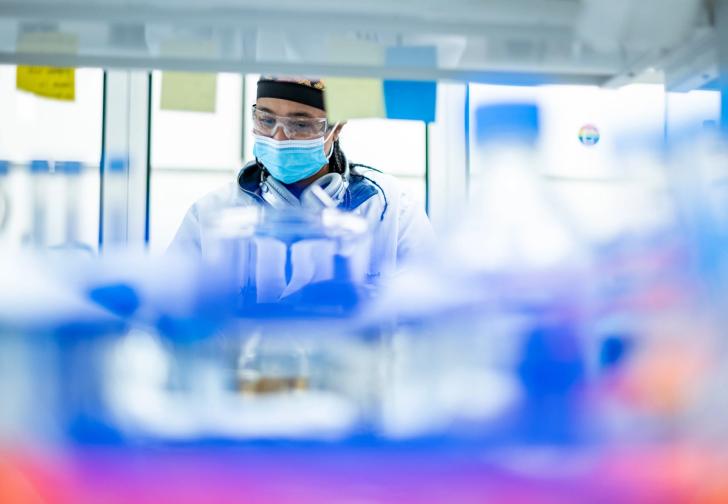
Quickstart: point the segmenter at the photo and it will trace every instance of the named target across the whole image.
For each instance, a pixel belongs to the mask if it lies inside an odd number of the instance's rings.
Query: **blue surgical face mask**
[[[291,184],[310,177],[319,171],[328,162],[333,150],[333,146],[327,156],[324,150],[326,139],[322,137],[308,140],[277,140],[266,136],[255,135],[255,141],[253,153],[256,158],[268,171],[275,179],[286,184]]]

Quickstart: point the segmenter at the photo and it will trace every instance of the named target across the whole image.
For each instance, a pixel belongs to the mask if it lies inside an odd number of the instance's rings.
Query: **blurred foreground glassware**
[[[238,388],[244,394],[268,394],[306,390],[309,386],[309,364],[305,349],[295,341],[285,340],[263,340],[261,332],[256,332],[245,341],[239,358],[238,371]]]
[[[9,175],[10,163],[4,160],[0,160],[0,237],[3,235],[7,228],[10,220],[11,204],[6,181]]]
[[[213,239],[207,258],[227,273],[233,289],[239,293],[241,313],[258,316],[271,306],[279,314],[284,310],[305,312],[315,307],[333,314],[353,309],[357,303],[357,288],[366,283],[370,257],[370,237],[365,220],[352,214],[329,208],[314,212],[297,209],[278,210],[257,207],[227,208],[211,218],[209,225]]]

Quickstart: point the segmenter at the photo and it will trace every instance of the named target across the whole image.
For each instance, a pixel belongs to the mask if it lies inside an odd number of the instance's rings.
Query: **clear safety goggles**
[[[264,136],[273,137],[279,127],[282,128],[287,138],[297,140],[313,139],[324,135],[330,128],[326,118],[290,117],[279,116],[259,110],[258,110],[254,104],[252,116],[254,133]]]

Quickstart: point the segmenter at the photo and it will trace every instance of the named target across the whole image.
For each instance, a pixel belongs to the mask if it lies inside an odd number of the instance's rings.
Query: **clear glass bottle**
[[[105,222],[103,240],[103,246],[107,248],[122,248],[127,241],[127,210],[126,205],[128,186],[128,170],[129,164],[127,159],[120,157],[115,157],[110,159],[107,165],[108,174],[105,178],[104,197],[104,213],[109,217]]]
[[[225,270],[231,280],[231,286],[240,296],[240,306],[243,311],[250,309],[259,312],[262,306],[275,305],[278,310],[286,306],[295,312],[328,303],[329,310],[347,309],[345,292],[340,290],[338,299],[322,298],[318,295],[319,288],[348,287],[356,288],[365,284],[370,255],[370,238],[366,222],[360,217],[333,209],[311,212],[297,209],[277,210],[257,206],[226,209],[213,216],[207,225],[212,235],[211,245],[206,258]]]
[[[64,209],[64,227],[63,240],[66,245],[72,246],[80,243],[80,223],[81,211],[80,207],[81,195],[81,177],[83,165],[79,162],[73,161],[56,162],[55,170],[59,175],[63,177]]]
[[[9,226],[11,209],[10,195],[6,185],[8,185],[7,180],[9,176],[10,168],[10,162],[5,160],[0,160],[0,238],[6,233]]]
[[[51,170],[49,162],[45,160],[32,160],[29,166],[31,189],[31,218],[30,245],[35,248],[42,249],[47,246],[49,237],[50,217],[49,201],[50,197],[52,180],[51,179]]]

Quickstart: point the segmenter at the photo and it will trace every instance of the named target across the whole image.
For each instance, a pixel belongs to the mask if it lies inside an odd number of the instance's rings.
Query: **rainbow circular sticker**
[[[594,125],[588,124],[581,127],[578,134],[580,142],[584,145],[589,147],[595,145],[599,142],[600,138],[600,133],[598,129]]]

